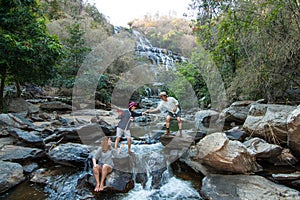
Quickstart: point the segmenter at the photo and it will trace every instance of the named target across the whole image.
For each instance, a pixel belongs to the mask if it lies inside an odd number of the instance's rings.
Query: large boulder
[[[5,192],[11,188],[15,186],[25,180],[25,177],[23,173],[23,169],[21,165],[17,163],[7,162],[0,161],[0,194]]]
[[[4,145],[0,150],[0,160],[7,161],[23,163],[27,162],[30,160],[35,160],[40,158],[44,156],[45,154],[45,152],[43,150],[36,148],[23,147],[19,146],[11,145]]]
[[[225,133],[213,133],[205,137],[196,145],[198,154],[193,158],[196,160],[205,165],[206,165],[220,173],[248,173],[260,171],[261,167],[257,163],[254,154],[244,146],[241,142],[237,141],[232,141],[227,138]]]
[[[287,126],[287,116],[296,108],[293,106],[282,105],[270,104],[253,104],[250,108],[249,113],[243,125],[243,128],[249,136],[258,137],[264,139],[268,142],[274,144],[287,144],[287,137],[288,133]]]
[[[10,134],[11,135],[20,141],[25,145],[28,147],[34,147],[41,148],[41,149],[45,148],[45,145],[43,139],[38,134],[40,133],[36,131],[32,131],[30,132],[24,131],[20,129],[14,128],[8,128],[8,131]]]
[[[22,113],[22,117],[23,115],[24,117],[29,114],[36,113],[40,112],[39,111],[39,108],[36,106],[26,101],[22,98],[14,98],[9,100],[8,108],[8,112],[18,113]]]
[[[8,113],[10,114],[0,114],[0,125],[8,126],[17,128],[22,129],[34,129],[35,125],[23,117],[17,114],[13,113]]]
[[[226,123],[231,123],[233,122],[237,124],[243,124],[245,121],[247,117],[251,104],[255,102],[253,101],[238,101],[231,104],[230,107],[224,109],[220,114],[220,119],[224,119]]]
[[[132,173],[124,172],[117,170],[113,170],[113,172],[107,175],[105,180],[105,184],[104,191],[107,192],[120,193],[124,193],[128,192],[132,189],[134,188],[134,182],[133,178]],[[81,177],[78,181],[79,185],[83,185],[83,186],[87,185],[91,186],[92,191],[96,187],[96,183],[95,179],[92,173],[88,173]],[[103,193],[99,193],[95,195],[100,197]],[[77,187],[77,190],[83,189],[81,187]]]
[[[61,165],[75,167],[80,168],[84,168],[88,163],[88,159],[90,152],[89,148],[85,145],[73,143],[65,143],[67,144],[62,144],[55,147],[48,152],[48,155],[54,163],[61,164]]]
[[[201,110],[195,113],[195,125],[196,129],[201,130],[207,132],[216,132],[221,130],[223,125],[219,122],[217,122],[217,121],[219,117],[219,112],[212,110]]]
[[[265,140],[256,137],[246,141],[243,143],[247,148],[252,150],[255,153],[256,157],[256,158],[267,159],[271,158],[275,158],[280,155],[282,151],[282,147],[278,146],[280,145],[270,144],[265,141]]]
[[[299,105],[296,109],[291,112],[287,119],[288,135],[288,146],[291,150],[294,155],[298,157],[300,157],[300,107]]]
[[[280,199],[291,200],[300,199],[300,192],[294,189],[289,188],[285,186],[272,182],[263,177],[259,176],[239,175],[211,175],[204,178],[202,182],[202,191],[205,196],[209,199],[224,200],[230,200],[228,199],[236,200],[240,199],[255,200],[261,199],[276,200]]]

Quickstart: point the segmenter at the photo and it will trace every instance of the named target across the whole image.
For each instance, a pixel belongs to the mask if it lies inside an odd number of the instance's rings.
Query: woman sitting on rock
[[[114,155],[115,157],[117,153],[116,149],[113,149],[111,143],[112,143],[110,138],[105,136],[101,139],[101,143],[100,146],[93,155],[92,159],[93,165],[93,172],[96,182],[96,186],[94,190],[96,192],[105,190],[104,189],[104,183],[106,176],[112,172],[114,165],[113,161],[112,159]],[[119,154],[123,145],[122,145],[119,150],[118,154]],[[101,181],[100,178],[100,173],[101,175]]]

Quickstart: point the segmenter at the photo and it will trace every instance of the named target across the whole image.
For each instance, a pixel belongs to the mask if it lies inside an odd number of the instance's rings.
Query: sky
[[[128,22],[134,19],[139,18],[143,18],[145,15],[150,14],[153,16],[158,12],[160,16],[163,15],[169,15],[169,13],[173,13],[172,16],[183,17],[183,12],[187,12],[188,4],[191,3],[191,0],[92,0],[91,2],[95,3],[99,11],[106,16],[107,16],[111,24],[118,26],[122,26],[126,27]]]

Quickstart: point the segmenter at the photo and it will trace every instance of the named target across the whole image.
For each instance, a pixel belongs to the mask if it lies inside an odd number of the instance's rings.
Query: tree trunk
[[[6,67],[0,66],[4,68],[1,71],[1,78],[0,93],[0,113],[4,112],[3,111],[4,99],[4,89],[5,85],[6,75],[7,70]]]
[[[20,98],[21,96],[21,89],[20,84],[17,80],[15,83],[16,85],[17,93],[17,97]]]

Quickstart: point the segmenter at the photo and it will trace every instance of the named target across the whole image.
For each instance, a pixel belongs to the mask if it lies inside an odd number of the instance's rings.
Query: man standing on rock
[[[173,97],[168,97],[167,93],[165,92],[161,92],[160,95],[161,100],[162,100],[158,106],[158,107],[152,110],[148,110],[145,112],[153,113],[151,112],[156,112],[162,109],[163,107],[167,109],[168,113],[168,114],[166,118],[166,130],[167,128],[165,135],[169,135],[170,133],[170,122],[172,117],[174,117],[178,120],[179,135],[182,136],[182,126],[181,115],[181,111],[179,107],[179,102]]]

